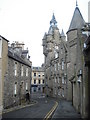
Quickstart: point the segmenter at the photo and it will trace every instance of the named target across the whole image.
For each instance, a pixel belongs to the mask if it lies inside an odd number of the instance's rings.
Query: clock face
[[[60,48],[56,45],[55,44],[55,49],[58,50]]]

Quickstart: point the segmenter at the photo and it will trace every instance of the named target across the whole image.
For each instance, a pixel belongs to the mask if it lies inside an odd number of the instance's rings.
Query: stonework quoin
[[[2,36],[0,34],[0,118],[2,116],[3,104],[3,95],[4,91],[3,93],[4,89],[4,77],[6,73],[7,69],[8,57],[7,58],[8,50],[8,43],[9,41]]]

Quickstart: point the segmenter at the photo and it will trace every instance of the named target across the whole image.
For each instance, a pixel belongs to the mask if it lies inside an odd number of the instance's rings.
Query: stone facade
[[[87,77],[88,81],[88,87],[87,85],[88,90],[87,95],[88,95],[89,99],[88,102],[89,100],[89,105],[87,105],[90,106],[90,94],[88,94],[90,92],[89,87],[90,89],[90,34],[85,42],[86,46],[86,48],[85,46],[83,53],[84,51],[85,64],[86,68],[87,66],[88,72],[88,79]],[[88,106],[88,112],[89,117],[90,119],[90,109]],[[90,28],[89,26],[89,30],[90,32]]]
[[[79,9],[78,6],[76,6],[73,16],[69,29],[67,33],[67,41],[69,50],[70,58],[70,65],[69,65],[70,67],[66,69],[69,71],[68,77],[68,81],[72,82],[69,85],[71,89],[70,88],[71,93],[68,98],[68,99],[73,101],[72,102],[73,105],[76,109],[82,116],[83,117],[87,117],[88,113],[88,83],[87,76],[88,78],[87,69],[84,64],[85,63],[84,58],[83,52],[84,46],[84,42],[87,38],[87,34],[88,35],[86,32],[82,32],[82,28],[88,25],[85,22]],[[78,24],[77,22],[78,20]]]
[[[80,113],[83,118],[86,118],[88,115],[88,69],[89,68],[85,67],[85,61],[83,53],[83,49],[84,49],[85,45],[84,43],[87,38],[89,34],[90,33],[84,30],[87,28],[89,32],[89,24],[85,22],[79,9],[78,5],[76,3],[76,7],[70,24],[69,28],[67,32],[67,41],[65,40],[65,36],[63,32],[60,35],[59,30],[57,27],[57,22],[54,15],[53,16],[51,21],[50,22],[50,27],[48,33],[45,33],[45,35],[43,39],[43,53],[45,56],[45,73],[46,89],[47,95],[54,97],[65,98],[68,100],[72,101],[72,103],[76,110]]]
[[[8,56],[7,58],[8,50],[8,40],[1,36],[0,37],[0,116],[2,114],[3,104],[3,97],[4,83],[4,77],[7,70]],[[5,48],[5,49],[4,50],[4,48]]]
[[[3,108],[7,108],[20,104],[25,101],[25,95],[27,91],[30,93],[31,74],[32,69],[31,69],[32,64],[30,60],[28,59],[30,58],[28,54],[28,50],[24,50],[24,44],[22,43],[16,42],[11,44],[11,46],[8,46],[8,43],[4,40],[3,39],[2,49],[3,53],[2,51],[2,62],[0,58],[0,64],[1,62],[3,67],[1,68],[0,69],[2,72],[2,81],[3,79],[2,88],[2,102]]]
[[[44,71],[43,67],[32,67],[32,76],[31,87],[31,91],[32,95],[34,93],[36,94],[41,93],[39,94],[45,93],[45,84],[44,75]]]
[[[46,89],[46,92],[48,96],[64,98],[66,98],[66,76],[67,78],[66,67],[67,65],[66,64],[67,58],[66,57],[67,53],[66,38],[62,29],[62,33],[60,33],[58,28],[57,26],[57,22],[55,18],[54,13],[50,22],[50,27],[48,33],[45,33],[44,37],[43,38],[43,53],[45,56],[45,61],[44,65],[45,73]]]

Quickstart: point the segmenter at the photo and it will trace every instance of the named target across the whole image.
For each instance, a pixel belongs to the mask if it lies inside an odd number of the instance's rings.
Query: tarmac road
[[[6,118],[40,118],[38,119],[42,118],[43,119],[52,108],[54,106],[55,102],[53,99],[47,98],[41,98],[37,99],[38,101],[38,103],[32,106],[30,106],[20,109],[16,110],[6,113],[3,114],[3,120]]]

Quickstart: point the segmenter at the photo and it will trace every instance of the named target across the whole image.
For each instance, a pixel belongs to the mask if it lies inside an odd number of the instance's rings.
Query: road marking
[[[55,105],[53,107],[47,114],[44,118],[44,120],[48,120],[53,113],[56,109],[58,105],[58,102],[55,102]]]

